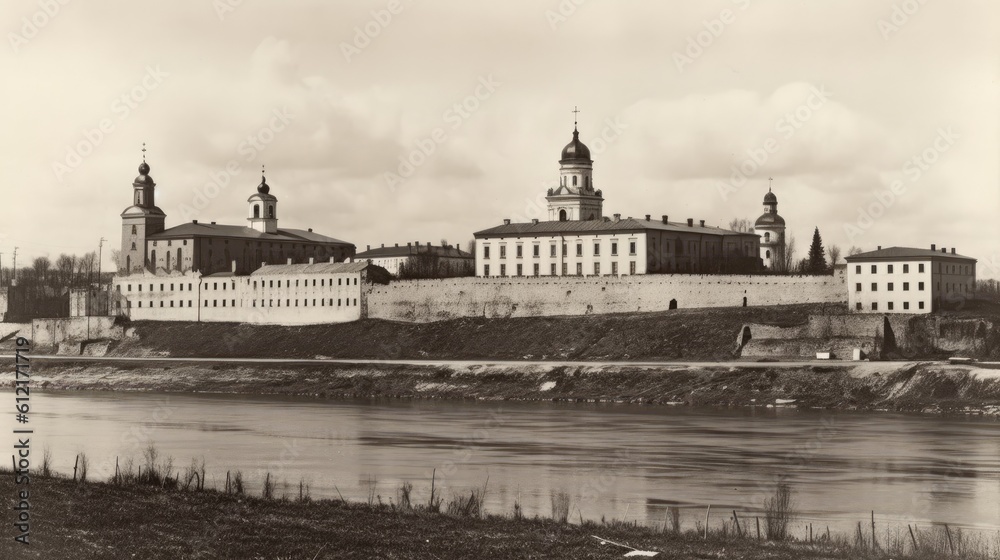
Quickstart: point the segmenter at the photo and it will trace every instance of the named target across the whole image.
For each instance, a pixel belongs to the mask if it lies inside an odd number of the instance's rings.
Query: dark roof
[[[148,239],[159,239],[189,237],[197,236],[204,237],[221,237],[255,239],[263,241],[283,241],[344,244],[351,245],[350,243],[316,233],[294,229],[278,229],[276,233],[264,233],[245,226],[197,223],[191,222],[168,228],[161,232],[150,235]]]
[[[574,129],[572,141],[565,146],[561,154],[561,162],[576,161],[591,162],[591,154],[589,148],[579,140],[579,134],[578,130]]]
[[[755,226],[778,226],[776,225],[785,226],[785,221],[782,217],[775,213],[764,213],[755,221]]]
[[[862,253],[846,257],[845,260],[849,261],[875,259],[893,259],[916,258],[945,258],[962,259],[976,261],[976,259],[966,256],[927,249],[900,247],[890,247],[888,248]]]
[[[547,221],[535,223],[511,223],[476,232],[475,237],[488,237],[522,235],[551,234],[577,234],[655,230],[683,233],[695,233],[713,235],[735,235],[759,237],[758,234],[732,231],[710,226],[701,227],[697,222],[692,227],[684,223],[670,222],[665,224],[660,220],[643,220],[630,218],[617,221],[609,220],[561,221]]]
[[[367,262],[354,262],[350,263],[342,262],[334,263],[324,262],[322,263],[308,264],[274,265],[266,265],[252,272],[249,276],[288,275],[303,274],[307,273],[312,274],[324,274],[351,273],[363,271],[370,266]]]
[[[358,253],[354,256],[354,260],[381,258],[405,257],[423,254],[434,254],[441,257],[474,259],[474,255],[454,247],[417,245],[415,246],[405,246],[383,247],[375,248]]]

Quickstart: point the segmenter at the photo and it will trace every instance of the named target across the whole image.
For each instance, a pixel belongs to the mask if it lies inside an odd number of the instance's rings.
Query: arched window
[[[766,253],[766,258],[769,259],[771,258],[771,254],[770,250],[767,250]]]
[[[126,273],[131,273],[131,257],[127,255],[126,260]]]
[[[131,242],[131,250],[136,250],[136,244],[133,240],[133,242]]]
[[[559,221],[563,222],[568,220],[567,219],[567,213],[565,209],[561,209],[559,212]]]
[[[176,268],[178,271],[182,271],[182,252],[181,248],[177,248],[176,263]]]
[[[589,220],[594,220],[596,219],[596,215],[592,213],[589,217]]]
[[[770,240],[770,232],[765,232],[764,236],[764,240],[765,242],[769,242]]]
[[[575,174],[572,178],[572,184],[573,186],[577,186],[578,184],[578,178]]]
[[[268,218],[274,219],[275,215],[274,206],[269,204],[268,209]]]
[[[136,235],[137,233],[137,229],[136,225],[132,225],[131,232],[132,235]]]
[[[152,268],[155,273],[156,267],[156,251],[152,249],[150,259]]]
[[[169,272],[171,268],[171,256],[169,250],[168,250],[165,255],[165,265],[164,269]]]
[[[590,188],[590,177],[588,176],[586,177],[585,178],[585,186],[586,188]]]
[[[137,191],[137,205],[141,205],[143,202],[142,191]]]
[[[260,216],[260,207],[258,204],[254,204],[253,207],[253,217],[255,218],[259,218]]]

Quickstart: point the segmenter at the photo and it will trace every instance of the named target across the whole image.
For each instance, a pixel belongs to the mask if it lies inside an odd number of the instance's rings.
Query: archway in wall
[[[126,260],[126,274],[130,274],[131,272],[131,257],[127,255]]]
[[[567,213],[565,209],[561,209],[559,212],[559,221],[563,222],[568,220],[567,219]]]
[[[178,272],[182,271],[182,249],[178,247],[177,251],[176,260],[176,268]]]
[[[260,216],[260,206],[256,203],[253,207],[253,217],[255,218],[259,218]]]
[[[165,255],[165,265],[164,269],[169,272],[171,269],[171,255],[169,251],[170,250],[168,250]]]
[[[678,308],[678,303],[676,299],[671,299],[669,303],[669,305],[668,309],[670,310],[674,310]]]
[[[748,305],[748,298],[745,296],[744,295],[742,305],[743,307],[747,307]]]

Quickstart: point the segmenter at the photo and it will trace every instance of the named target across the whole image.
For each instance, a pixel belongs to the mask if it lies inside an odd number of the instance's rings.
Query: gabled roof
[[[888,248],[862,253],[846,257],[845,260],[849,262],[859,260],[882,259],[930,258],[943,258],[960,259],[976,261],[976,259],[966,256],[927,249],[900,247],[890,247]]]
[[[534,223],[511,223],[476,232],[474,237],[523,236],[546,234],[578,234],[644,231],[648,230],[715,235],[760,237],[757,234],[731,231],[716,227],[695,225],[689,226],[685,223],[670,222],[665,224],[660,220],[642,220],[629,218],[618,220],[549,221]]]
[[[252,239],[264,241],[285,241],[323,243],[351,244],[344,241],[313,232],[294,229],[278,229],[276,233],[266,233],[244,226],[189,222],[168,228],[161,232],[150,235],[148,239],[160,239],[190,237],[222,237]]]
[[[310,274],[326,274],[349,273],[360,272],[370,266],[367,262],[337,263],[327,263],[279,265],[266,265],[249,274],[253,277],[260,276],[287,275]]]
[[[474,255],[454,247],[432,246],[422,245],[408,246],[380,247],[358,253],[354,256],[354,260],[368,259],[402,257],[431,254],[446,258],[459,258],[474,259]]]

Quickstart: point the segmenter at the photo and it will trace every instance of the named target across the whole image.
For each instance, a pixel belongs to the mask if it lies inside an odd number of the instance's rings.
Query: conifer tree
[[[827,271],[827,265],[821,237],[817,226],[814,231],[811,247],[809,251],[808,266],[808,273],[813,274],[825,274]]]

